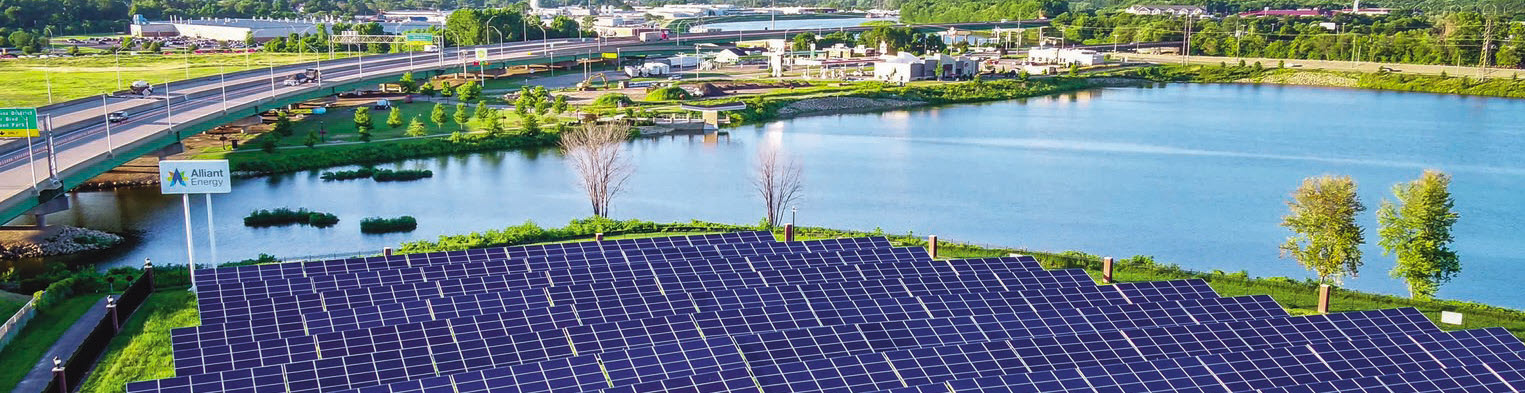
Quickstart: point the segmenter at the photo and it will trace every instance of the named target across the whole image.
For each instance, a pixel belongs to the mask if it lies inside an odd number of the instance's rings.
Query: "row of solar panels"
[[[758,233],[590,243],[582,245],[430,254],[400,265],[389,259],[372,264],[339,261],[206,274],[224,279],[206,294],[215,323],[174,331],[176,378],[130,384],[129,392],[330,392],[356,388],[366,392],[587,391],[868,391],[899,388],[908,391],[1241,391],[1237,387],[1295,386],[1332,381],[1389,381],[1395,360],[1371,361],[1349,373],[1288,366],[1280,380],[1245,371],[1239,379],[1205,378],[1234,368],[1271,364],[1258,357],[1210,359],[1206,357],[1308,348],[1288,361],[1340,359],[1337,344],[1370,340],[1372,351],[1398,350],[1379,339],[1402,337],[1449,370],[1489,364],[1507,365],[1523,349],[1513,337],[1496,331],[1440,333],[1419,313],[1403,309],[1293,319],[1266,297],[1219,298],[1200,280],[1095,286],[1082,271],[1042,271],[1030,257],[932,262],[920,249],[893,249],[882,239],[776,243]],[[1456,354],[1436,348],[1485,348]],[[1508,381],[1500,371],[1492,381]],[[1199,363],[1168,363],[1191,358]]]

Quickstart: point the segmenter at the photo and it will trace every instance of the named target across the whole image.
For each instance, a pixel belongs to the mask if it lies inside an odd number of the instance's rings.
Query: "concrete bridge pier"
[[[69,199],[55,196],[40,202],[39,205],[29,210],[26,214],[32,215],[34,219],[34,226],[37,228],[43,228],[47,226],[45,215],[64,211],[68,210],[70,206]]]

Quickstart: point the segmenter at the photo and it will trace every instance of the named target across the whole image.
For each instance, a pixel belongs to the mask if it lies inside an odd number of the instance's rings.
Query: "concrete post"
[[[1102,274],[1103,278],[1103,283],[1110,284],[1115,283],[1113,278],[1114,264],[1114,258],[1110,257],[1104,257],[1103,260]]]
[[[936,235],[930,235],[928,239],[928,246],[929,256],[934,259],[938,257],[938,241]]]
[[[106,307],[113,325],[114,332],[120,332],[121,327],[117,309],[116,299],[108,294]]]
[[[143,268],[142,279],[147,280],[149,288],[154,288],[155,283],[154,282],[155,277],[152,263],[150,258],[145,258],[145,262]]]
[[[603,233],[599,232],[600,233],[595,233],[594,238],[595,241],[603,241]]]
[[[792,223],[787,223],[789,224],[785,224],[784,231],[785,229],[785,242],[794,242],[794,228]]]
[[[54,356],[52,360],[54,366],[51,370],[59,388],[59,393],[70,393],[70,390],[67,385],[67,379],[65,375],[65,369],[62,361],[58,356]]]
[[[383,252],[384,256],[389,257],[393,255],[393,249],[390,247],[384,247]]]
[[[1317,311],[1320,314],[1328,314],[1329,309],[1331,286],[1327,284],[1321,284],[1318,290]]]

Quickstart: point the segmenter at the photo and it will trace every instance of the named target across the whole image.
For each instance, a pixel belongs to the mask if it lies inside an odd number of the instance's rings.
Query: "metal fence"
[[[121,327],[146,300],[154,289],[154,269],[146,266],[141,277],[136,280],[112,303],[106,307],[115,309],[104,315],[73,353],[55,363],[53,377],[44,392],[48,393],[77,391],[81,383],[94,367],[95,363],[104,352]]]
[[[14,338],[20,332],[36,313],[35,306],[37,296],[31,299],[2,325],[0,325],[0,348],[4,348],[8,342]]]

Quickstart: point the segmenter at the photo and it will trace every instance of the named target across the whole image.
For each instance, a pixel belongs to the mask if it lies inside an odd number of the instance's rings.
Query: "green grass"
[[[174,377],[170,329],[199,325],[194,293],[182,290],[154,292],[125,324],[122,331],[112,340],[93,372],[81,386],[80,392],[124,392],[126,383],[138,381]]]
[[[29,296],[4,291],[0,291],[0,321],[7,319],[14,314],[32,298]]]
[[[11,391],[67,329],[105,294],[87,294],[73,297],[64,300],[51,309],[38,312],[13,341],[0,351],[0,391]]]
[[[321,115],[312,115],[293,123],[293,135],[279,138],[278,146],[303,147],[309,132],[326,132],[320,147],[325,143],[361,142],[355,123],[353,107],[336,107]],[[371,134],[373,143],[404,137],[409,122],[416,117],[424,125],[427,136],[447,135],[461,129],[454,123],[455,104],[449,102],[444,105],[447,121],[443,127],[438,126],[429,119],[435,102],[417,101],[411,103],[394,104],[402,111],[403,124],[393,128],[385,124],[390,110],[374,110],[370,111],[373,127]],[[506,129],[520,128],[523,119],[511,110],[505,110],[503,119]],[[473,117],[466,126],[466,132],[486,130],[485,122]],[[248,142],[241,145],[238,151],[252,152],[260,150],[259,143]],[[541,127],[554,123],[553,118],[560,118],[549,112],[540,118]],[[210,156],[228,152],[226,148],[214,147],[202,151]],[[474,114],[475,104],[470,104],[465,107],[469,114]],[[274,134],[265,134],[258,138],[274,137]],[[331,148],[344,145],[324,147]]]
[[[58,102],[122,90],[134,80],[144,80],[155,83],[179,80],[241,70],[317,60],[315,54],[255,53],[247,56],[243,54],[198,54],[189,57],[189,72],[187,72],[187,57],[177,55],[157,55],[85,56],[69,58],[37,59],[12,59],[0,61],[0,80],[7,80],[7,88],[0,91],[0,106],[13,107],[41,106],[49,103],[48,86],[51,78],[53,101]],[[118,85],[119,68],[121,80]]]

